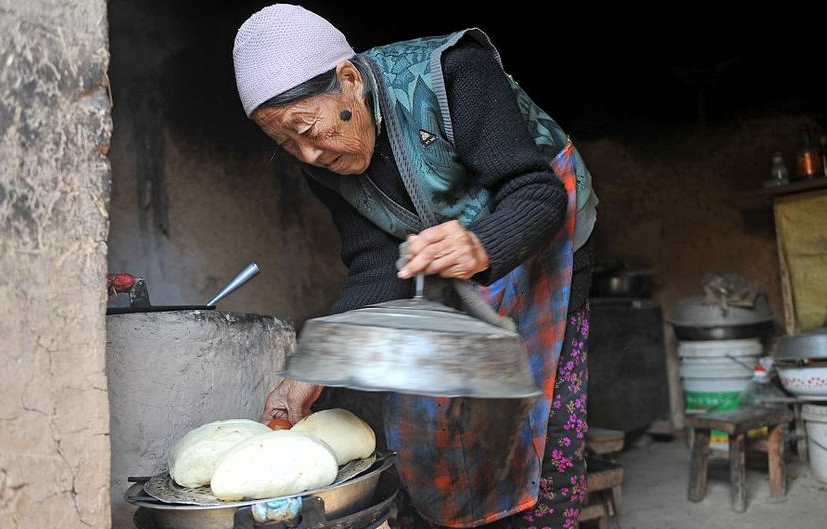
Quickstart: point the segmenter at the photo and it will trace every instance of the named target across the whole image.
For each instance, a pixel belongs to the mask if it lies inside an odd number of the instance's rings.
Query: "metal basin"
[[[783,365],[778,365],[777,369],[782,386],[789,392],[798,397],[813,400],[827,400],[827,366],[803,366],[803,367]]]

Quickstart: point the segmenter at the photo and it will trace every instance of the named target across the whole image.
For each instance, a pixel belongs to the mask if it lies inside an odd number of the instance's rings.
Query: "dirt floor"
[[[827,484],[818,482],[812,477],[808,466],[797,461],[794,454],[788,457],[788,497],[779,502],[770,499],[766,470],[761,470],[756,466],[750,466],[746,472],[748,506],[745,513],[731,511],[728,480],[728,463],[726,459],[711,460],[707,496],[702,502],[694,503],[686,500],[690,453],[685,439],[677,439],[670,442],[654,442],[643,448],[631,448],[622,454],[620,462],[624,467],[623,497],[625,509],[620,519],[621,529],[827,529]]]

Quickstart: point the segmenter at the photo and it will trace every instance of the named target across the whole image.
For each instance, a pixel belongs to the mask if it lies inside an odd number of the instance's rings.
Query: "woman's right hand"
[[[320,396],[323,386],[299,381],[285,379],[280,382],[273,391],[268,394],[260,422],[268,423],[275,418],[286,418],[291,424],[295,424],[310,413],[311,406]]]

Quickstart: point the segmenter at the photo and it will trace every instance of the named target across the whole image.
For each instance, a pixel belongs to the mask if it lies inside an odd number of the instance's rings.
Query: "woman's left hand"
[[[437,274],[447,278],[468,279],[477,273],[487,269],[489,265],[489,256],[475,234],[464,227],[455,219],[429,228],[416,235],[409,235],[407,240],[409,244],[408,251],[409,261],[398,273],[399,278],[407,279],[421,272],[427,274]]]
[[[310,408],[319,397],[324,387],[305,382],[284,379],[279,382],[275,389],[268,394],[260,422],[267,424],[274,418],[286,418],[291,424],[295,424],[310,414]]]

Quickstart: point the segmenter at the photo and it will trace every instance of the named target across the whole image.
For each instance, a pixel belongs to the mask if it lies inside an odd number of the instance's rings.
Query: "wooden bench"
[[[746,506],[745,473],[746,435],[749,430],[766,426],[770,432],[767,442],[755,443],[755,448],[768,454],[770,493],[773,498],[782,498],[786,496],[786,469],[784,459],[785,445],[784,436],[789,422],[793,420],[794,414],[788,409],[773,410],[769,409],[739,409],[727,411],[687,416],[687,426],[695,428],[695,436],[691,456],[688,498],[692,501],[701,501],[706,495],[708,465],[710,450],[710,435],[712,428],[727,432],[729,444],[729,459],[732,509],[738,512],[745,512]]]

